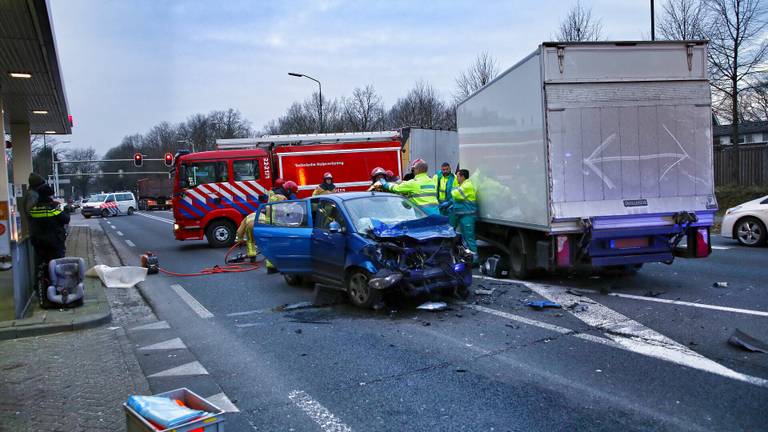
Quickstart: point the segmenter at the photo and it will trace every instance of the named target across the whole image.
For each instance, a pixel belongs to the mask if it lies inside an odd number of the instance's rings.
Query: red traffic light
[[[165,153],[164,158],[164,162],[166,166],[171,167],[173,164],[173,155],[170,153]]]
[[[140,153],[135,153],[134,158],[134,165],[137,167],[141,167],[143,164],[143,155]]]

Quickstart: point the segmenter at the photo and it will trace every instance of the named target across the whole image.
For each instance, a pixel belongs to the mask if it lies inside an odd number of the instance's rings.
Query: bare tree
[[[451,120],[450,115],[450,111],[432,86],[423,81],[418,81],[405,97],[398,100],[391,109],[388,116],[389,127],[393,129],[410,126],[430,128],[451,129],[455,124],[455,120]]]
[[[372,85],[369,85],[364,88],[355,88],[350,98],[343,100],[343,119],[344,125],[343,130],[352,132],[381,130],[384,124],[385,112],[381,97],[377,93]]]
[[[81,196],[87,196],[89,193],[89,187],[93,179],[89,174],[97,173],[99,169],[99,162],[86,162],[88,163],[66,164],[62,164],[61,169],[62,173],[75,174],[80,174],[71,177],[71,183],[77,192],[75,194]],[[98,155],[93,147],[77,148],[67,150],[63,155],[63,160],[72,161],[98,160]]]
[[[454,95],[454,101],[457,103],[465,99],[495,78],[499,74],[497,62],[491,55],[484,51],[477,55],[473,64],[468,67],[466,71],[462,72],[460,76],[456,78],[456,91]]]
[[[766,11],[760,0],[705,0],[710,17],[707,26],[707,35],[710,39],[709,53],[710,82],[715,92],[715,108],[719,116],[732,121],[731,142],[738,143],[739,123],[742,118],[740,98],[742,91],[752,86],[753,79],[768,55],[768,42],[762,36],[767,23],[765,19]],[[731,176],[735,181],[738,177],[738,165],[733,159]],[[734,151],[732,157],[737,157]]]
[[[596,41],[601,39],[602,35],[602,24],[600,20],[593,18],[591,8],[586,8],[582,5],[580,0],[577,0],[576,4],[571,8],[566,16],[561,23],[556,38],[559,41],[567,42],[590,41]]]
[[[675,40],[692,40],[705,38],[705,33],[704,31],[707,12],[705,5],[702,0],[667,0],[662,6],[662,13],[657,25],[659,33],[664,39]]]

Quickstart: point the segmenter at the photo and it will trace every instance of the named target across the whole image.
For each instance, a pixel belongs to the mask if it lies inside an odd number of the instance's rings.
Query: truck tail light
[[[556,265],[560,267],[566,267],[571,265],[570,248],[570,242],[568,236],[564,235],[556,236]]]
[[[696,230],[694,235],[696,240],[695,243],[694,258],[703,258],[709,256],[711,251],[710,244],[710,234],[708,228],[700,228]]]

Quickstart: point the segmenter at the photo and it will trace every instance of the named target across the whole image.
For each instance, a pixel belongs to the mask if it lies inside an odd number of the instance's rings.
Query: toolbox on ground
[[[126,403],[123,404],[126,420],[127,432],[224,432],[224,411],[214,405],[185,387],[178,389],[158,394],[153,396],[167,398],[181,401],[186,407],[207,412],[208,414],[190,421],[186,423],[165,429],[159,429],[152,425],[149,421],[139,414]]]

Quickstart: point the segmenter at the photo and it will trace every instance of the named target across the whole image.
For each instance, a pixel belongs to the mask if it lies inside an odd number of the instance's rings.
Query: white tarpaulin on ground
[[[86,276],[91,277],[98,277],[107,288],[128,288],[132,287],[136,284],[145,280],[147,273],[147,269],[142,267],[129,266],[111,267],[104,265],[97,265],[86,271]]]

